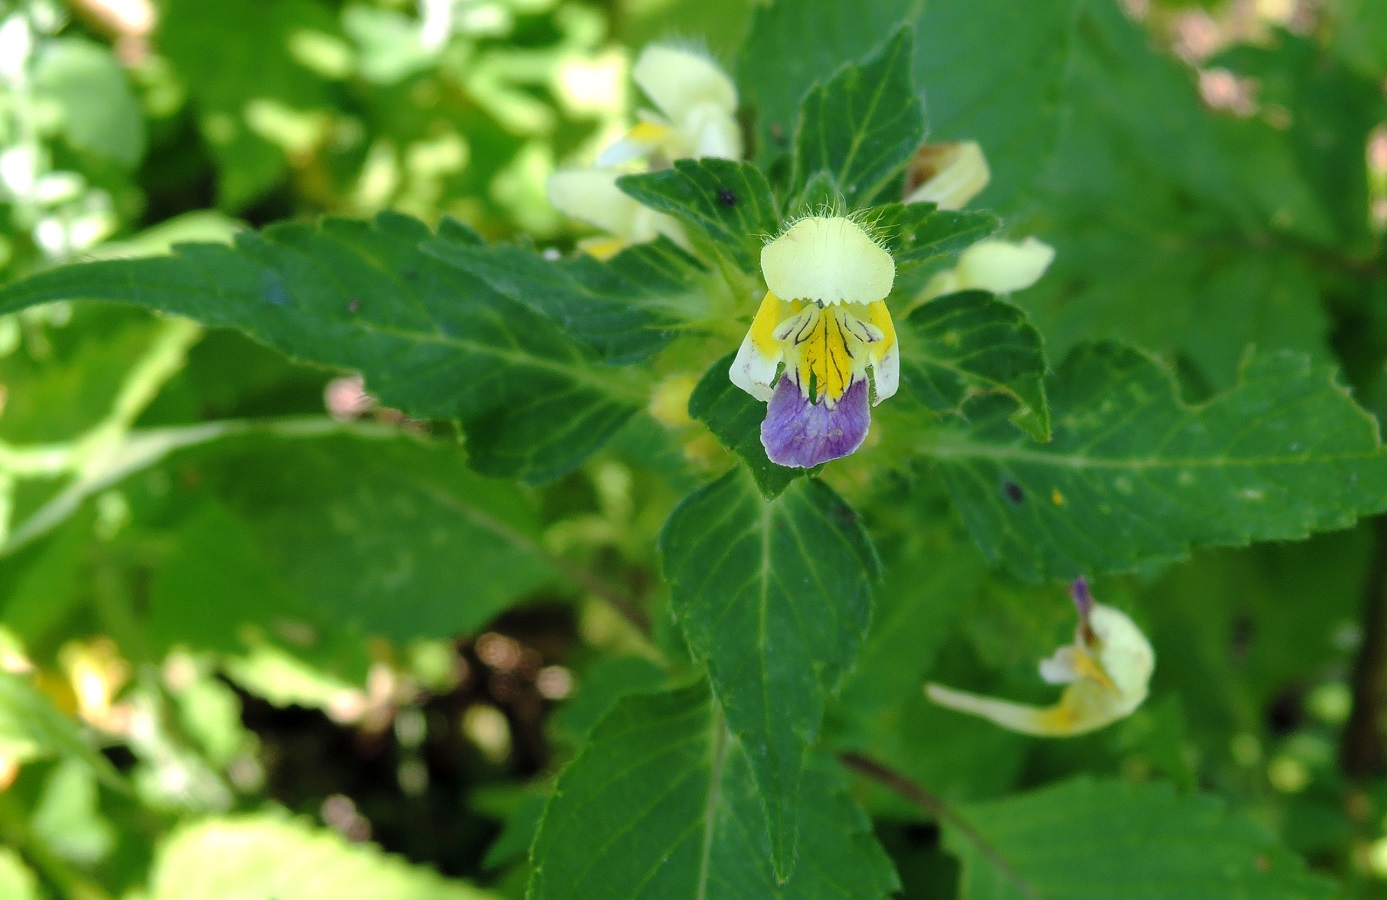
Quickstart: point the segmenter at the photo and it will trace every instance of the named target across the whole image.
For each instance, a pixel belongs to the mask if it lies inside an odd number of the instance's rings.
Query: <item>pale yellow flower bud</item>
[[[964,251],[953,269],[935,274],[927,284],[922,296],[926,299],[966,290],[985,290],[995,294],[1005,294],[1025,289],[1036,283],[1054,259],[1055,251],[1053,247],[1033,237],[1028,237],[1019,243],[995,239],[981,241]]]

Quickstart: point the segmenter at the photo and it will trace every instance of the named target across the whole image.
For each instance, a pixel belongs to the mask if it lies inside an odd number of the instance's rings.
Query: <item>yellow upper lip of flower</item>
[[[890,292],[894,281],[895,265],[891,255],[871,237],[864,227],[847,216],[814,216],[800,218],[763,247],[761,257],[762,271],[770,292],[784,299],[812,301],[824,305],[843,303],[869,303],[884,299]]]

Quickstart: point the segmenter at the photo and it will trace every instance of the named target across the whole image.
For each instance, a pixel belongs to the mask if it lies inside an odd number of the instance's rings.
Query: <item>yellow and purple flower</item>
[[[857,221],[841,215],[817,215],[798,219],[762,249],[761,264],[768,290],[728,374],[735,385],[769,405],[760,438],[771,461],[783,466],[807,468],[851,454],[863,444],[870,425],[870,407],[895,394],[899,380],[899,355],[894,327],[884,300],[891,291],[896,269],[890,254]]]
[[[1149,682],[1154,669],[1154,652],[1147,638],[1124,612],[1094,602],[1082,577],[1072,587],[1079,620],[1074,641],[1040,662],[1039,674],[1046,683],[1068,685],[1056,705],[1039,707],[961,691],[935,684],[927,684],[925,691],[933,702],[960,712],[983,717],[1006,729],[1032,735],[1054,737],[1078,735],[1101,728],[1134,712],[1147,697]]]

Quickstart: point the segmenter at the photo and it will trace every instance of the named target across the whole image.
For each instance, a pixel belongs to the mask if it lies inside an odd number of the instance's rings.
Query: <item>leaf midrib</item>
[[[938,460],[958,460],[985,459],[1023,462],[1052,467],[1076,469],[1139,470],[1169,468],[1206,469],[1357,462],[1382,458],[1382,449],[1377,447],[1361,451],[1320,454],[1305,453],[1247,457],[1212,456],[1208,457],[1157,457],[1103,458],[1074,454],[1051,454],[1015,447],[1001,447],[964,441],[955,442],[948,439],[919,445],[919,452]]]
[[[711,855],[715,826],[715,811],[721,796],[723,768],[727,752],[728,736],[721,712],[715,700],[710,700],[711,720],[710,780],[704,808],[704,820],[703,841],[695,896],[696,900],[706,900],[711,864]]]

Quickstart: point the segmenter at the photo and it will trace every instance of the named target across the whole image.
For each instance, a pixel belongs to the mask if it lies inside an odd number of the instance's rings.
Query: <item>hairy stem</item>
[[[979,853],[1027,898],[1039,898],[1034,889],[978,831],[956,810],[939,796],[917,784],[901,773],[856,752],[845,752],[840,757],[841,761],[851,769],[885,786],[920,808],[942,824],[946,823],[977,848]]]

